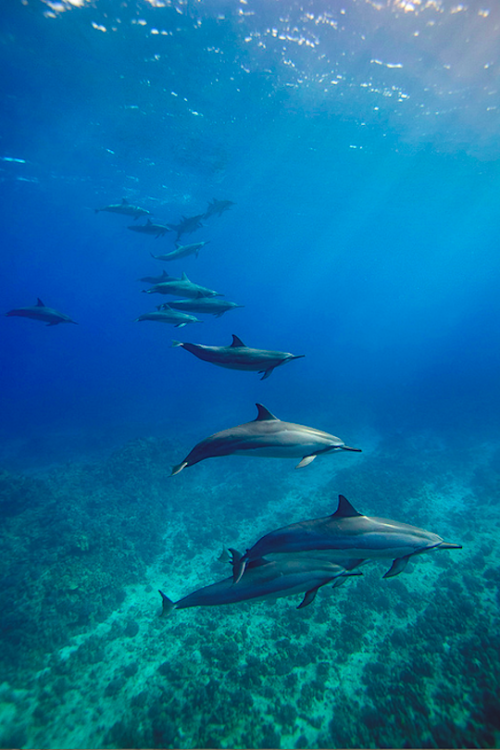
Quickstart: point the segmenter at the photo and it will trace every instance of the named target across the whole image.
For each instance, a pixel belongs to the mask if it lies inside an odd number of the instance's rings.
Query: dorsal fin
[[[255,421],[276,420],[279,419],[273,415],[268,409],[261,404],[257,403],[256,405],[258,410],[258,415]]]
[[[181,277],[183,281],[189,281],[189,280],[185,272],[183,272]]]
[[[150,225],[152,224],[152,221],[148,218],[147,220],[147,224]]]
[[[342,518],[353,517],[363,515],[356,511],[348,500],[343,495],[339,495],[339,502],[337,510],[331,517],[338,518]]]
[[[237,336],[233,334],[232,337],[232,342],[231,347],[245,347],[245,345],[238,336]]]
[[[40,298],[37,298],[37,306],[40,306],[45,307],[44,303],[42,302]]]
[[[128,200],[126,198],[122,198],[122,205],[128,205]]]

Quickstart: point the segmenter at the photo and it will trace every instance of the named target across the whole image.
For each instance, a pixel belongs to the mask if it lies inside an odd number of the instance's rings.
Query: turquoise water
[[[334,748],[338,747],[499,747],[499,532],[500,442],[498,430],[500,357],[498,259],[499,12],[495,5],[436,3],[307,2],[112,2],[13,0],[0,8],[2,79],[0,181],[3,241],[0,256],[0,291],[5,312],[36,304],[37,297],[79,324],[50,326],[17,316],[1,318],[0,423],[0,747]],[[323,586],[310,606],[297,610],[303,596],[181,611],[162,619],[159,588],[174,600],[231,574],[220,556],[225,547],[243,551],[274,528],[334,512],[341,493],[361,512],[423,527],[463,548],[421,555],[395,578],[382,579],[391,561],[371,563],[339,589]],[[363,452],[326,455],[295,471],[299,459],[227,457],[208,459],[170,478],[171,470],[207,435],[254,419],[259,402],[281,419],[327,431]],[[182,328],[134,320],[170,298],[140,293],[150,285],[137,279],[164,271],[216,290],[242,307]],[[228,346],[234,333],[248,346],[306,355],[275,370],[270,377],[215,367],[170,344],[172,340]],[[170,263],[150,257],[174,250],[174,231],[156,238],[127,230],[146,220],[96,210],[124,199],[151,212],[154,223],[171,224],[204,213],[213,198],[234,202],[228,211],[202,219],[203,227],[181,237],[180,243],[210,241],[199,253]]]

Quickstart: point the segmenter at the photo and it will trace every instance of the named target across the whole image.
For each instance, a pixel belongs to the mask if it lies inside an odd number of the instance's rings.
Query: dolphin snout
[[[343,450],[354,452],[362,452],[362,449],[360,449],[352,447],[345,445],[341,445],[343,446],[338,446]]]

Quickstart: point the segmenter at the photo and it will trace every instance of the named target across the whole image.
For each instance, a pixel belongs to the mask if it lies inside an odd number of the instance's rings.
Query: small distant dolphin
[[[203,322],[194,316],[170,309],[168,305],[162,307],[162,311],[154,311],[140,315],[134,322],[149,321],[154,321],[172,324],[179,328],[184,326],[190,323]]]
[[[204,217],[204,214],[194,216],[190,217],[181,216],[181,221],[177,224],[168,224],[169,229],[174,230],[178,233],[176,239],[178,241],[183,234],[189,233],[189,234],[204,226],[201,221]]]
[[[176,250],[166,254],[160,255],[155,255],[151,253],[152,257],[158,260],[167,261],[173,261],[194,254],[197,258],[201,249],[210,241],[206,241],[184,245],[176,244]]]
[[[183,273],[181,279],[170,279],[165,282],[153,285],[150,289],[141,291],[149,294],[156,293],[193,298],[207,297],[224,296],[215,291],[196,284],[190,281],[185,273]]]
[[[257,404],[258,416],[254,421],[224,430],[208,437],[196,445],[181,463],[173,467],[171,476],[178,474],[184,469],[208,458],[238,454],[253,456],[288,458],[303,457],[296,468],[307,466],[320,454],[335,452],[342,450],[361,452],[361,449],[347,447],[340,438],[317,429],[279,420],[261,404]]]
[[[144,234],[153,235],[157,238],[164,235],[171,230],[167,225],[156,224],[152,223],[150,219],[148,219],[146,224],[142,225],[129,226],[127,227],[129,230]]]
[[[215,214],[221,216],[223,212],[229,210],[232,205],[235,205],[235,203],[229,200],[218,200],[214,198],[213,201],[208,203],[207,210],[203,216],[206,219]]]
[[[132,216],[136,219],[142,216],[151,215],[151,212],[138,206],[130,204],[124,197],[120,204],[111,204],[99,209],[95,209],[95,213],[104,212],[118,213],[123,215]]]
[[[172,277],[164,270],[161,275],[157,276],[149,276],[143,277],[137,280],[146,283],[156,284],[164,282],[168,280],[171,280],[175,277]]]
[[[261,380],[268,378],[276,367],[296,359],[304,357],[306,355],[295,355],[285,352],[248,348],[237,336],[233,334],[231,346],[211,346],[173,341],[172,346],[181,347],[193,354],[200,359],[225,368],[263,373]]]
[[[4,314],[8,317],[15,316],[24,317],[45,322],[50,326],[56,325],[62,323],[72,323],[77,324],[70,317],[52,308],[46,307],[42,301],[38,298],[37,301],[37,305],[29,307],[25,307],[12,310]]]
[[[383,577],[387,578],[395,576],[403,571],[411,557],[435,549],[460,549],[461,545],[444,542],[438,535],[417,527],[384,518],[364,516],[357,511],[343,495],[339,495],[339,503],[336,512],[329,516],[295,523],[271,532],[263,537],[237,561],[233,568],[235,584],[239,581],[244,572],[247,563],[264,556],[268,559],[280,559],[289,554],[293,556],[319,557],[346,564],[349,558],[359,562],[383,558],[393,559],[392,565]]]
[[[170,303],[171,307],[180,310],[199,313],[213,314],[216,317],[220,317],[229,310],[245,307],[244,306],[227,300],[223,300],[219,298],[213,298],[203,297],[198,299],[190,300],[181,299]]]
[[[218,582],[195,591],[174,603],[160,590],[163,607],[161,616],[168,616],[173,610],[199,606],[216,606],[232,604],[242,601],[272,599],[302,593],[306,594],[297,608],[303,608],[312,603],[319,588],[333,582],[334,588],[342,584],[348,577],[362,575],[359,571],[347,570],[337,564],[316,559],[306,560],[290,559],[278,562],[261,559],[252,561],[247,567],[243,576],[237,585],[233,585],[233,578],[229,577]],[[231,550],[234,559],[240,557],[235,550]]]

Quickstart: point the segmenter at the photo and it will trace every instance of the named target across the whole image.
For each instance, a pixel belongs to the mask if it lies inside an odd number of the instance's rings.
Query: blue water
[[[109,2],[13,0],[0,8],[2,81],[0,172],[2,227],[0,298],[5,312],[42,301],[79,323],[52,327],[15,316],[0,319],[3,366],[0,371],[0,497],[3,559],[0,706],[2,747],[498,747],[499,463],[500,302],[499,294],[499,10],[489,4],[332,2],[204,1]],[[284,524],[333,512],[341,492],[361,511],[423,526],[464,547],[423,557],[408,574],[382,582],[383,566],[367,567],[363,577],[297,611],[295,600],[178,612],[168,621],[158,619],[160,587],[175,599],[228,574],[217,560],[223,546],[249,547],[263,534]],[[258,401],[281,419],[330,431],[364,453],[322,457],[296,473],[290,460],[217,458],[169,478],[170,470],[206,435],[254,419]],[[221,292],[244,307],[184,328],[134,320],[170,298],[142,293],[141,277],[165,270]],[[124,198],[153,212],[153,221],[166,224],[204,212],[215,197],[236,204],[180,242],[210,241],[198,256],[166,264],[150,257],[174,249],[174,232],[157,239],[127,230],[145,221],[99,211]],[[276,370],[270,378],[217,368],[170,344],[174,340],[228,346],[234,333],[248,346],[306,355]]]

